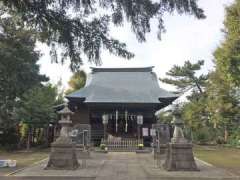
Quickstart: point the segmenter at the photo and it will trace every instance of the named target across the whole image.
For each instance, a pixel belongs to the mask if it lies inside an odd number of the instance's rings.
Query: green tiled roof
[[[85,87],[66,96],[69,99],[75,98],[79,98],[84,99],[84,103],[150,103],[159,104],[162,102],[166,102],[172,101],[178,97],[177,95],[169,92],[159,87],[158,80],[156,74],[152,71],[153,67],[146,67],[142,68],[92,68],[92,72],[88,77]]]

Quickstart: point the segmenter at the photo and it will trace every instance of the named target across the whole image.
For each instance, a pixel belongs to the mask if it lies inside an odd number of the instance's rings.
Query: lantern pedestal
[[[192,150],[192,144],[190,143],[186,143],[182,144],[178,143],[169,143],[168,146],[167,157],[164,165],[163,165],[166,170],[169,171],[198,171],[198,169],[195,162]]]
[[[45,169],[58,169],[63,170],[61,169],[68,170],[73,170],[78,168],[79,166],[79,162],[78,164],[77,157],[75,151],[75,143],[74,145],[71,141],[71,139],[65,138],[59,138],[57,141],[51,144],[51,152],[50,154],[48,163]]]

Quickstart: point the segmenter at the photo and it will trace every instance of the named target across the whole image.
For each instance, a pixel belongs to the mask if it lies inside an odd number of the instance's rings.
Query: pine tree
[[[159,79],[163,82],[168,84],[173,85],[181,92],[184,92],[190,89],[197,89],[197,93],[203,93],[203,91],[202,87],[205,86],[207,78],[207,75],[203,75],[197,76],[196,73],[198,71],[202,69],[200,68],[204,65],[204,61],[202,60],[201,60],[196,63],[192,63],[189,61],[185,61],[184,65],[182,66],[175,65],[166,73],[169,77],[170,78],[165,78]]]

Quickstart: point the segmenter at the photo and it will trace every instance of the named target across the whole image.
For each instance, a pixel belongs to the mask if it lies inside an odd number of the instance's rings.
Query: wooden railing
[[[103,140],[102,138],[101,144],[105,144],[107,147],[109,152],[110,151],[124,151],[122,152],[126,151],[127,152],[136,151],[137,147],[138,149],[138,144],[143,144],[143,140],[142,139],[138,140],[139,139],[123,138],[125,139],[118,140],[114,139],[108,140]]]

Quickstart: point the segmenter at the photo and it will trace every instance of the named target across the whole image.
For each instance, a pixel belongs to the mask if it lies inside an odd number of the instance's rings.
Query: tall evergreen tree
[[[233,4],[226,8],[226,14],[224,23],[224,27],[223,31],[225,36],[225,40],[221,44],[214,52],[214,61],[216,65],[216,69],[210,76],[209,82],[207,87],[208,101],[208,110],[211,114],[211,120],[215,128],[223,129],[225,133],[224,132],[225,142],[227,139],[230,130],[240,125],[236,121],[239,117],[239,104],[240,100],[239,97],[240,75],[240,26],[240,13],[240,0],[235,0]]]
[[[225,26],[223,30],[225,36],[225,40],[223,42],[216,50],[214,54],[215,59],[217,67],[222,74],[223,72],[223,78],[230,82],[230,83],[234,83],[235,85],[240,86],[240,19],[240,12],[239,14],[240,8],[240,0],[235,0],[235,2],[230,6],[226,8],[226,14],[225,18],[224,25]]]
[[[228,131],[237,125],[237,119],[239,116],[239,100],[237,96],[238,92],[238,89],[237,89],[228,82],[223,75],[217,68],[215,71],[211,73],[209,80],[209,81],[206,92],[207,92],[208,99],[207,104],[207,109],[211,116],[210,115],[211,124],[212,122],[214,128],[218,128],[219,130],[223,130],[224,134],[224,138],[226,142],[227,141],[228,135]]]
[[[36,39],[33,31],[25,29],[21,23],[17,19],[11,18],[2,18],[0,21],[0,26],[2,27],[2,31],[0,33],[0,125],[1,128],[8,128],[14,126],[14,110],[16,106],[17,101],[21,98],[24,92],[33,87],[37,85],[41,82],[48,80],[44,75],[39,75],[39,65],[37,64],[40,54],[35,49],[35,45]]]
[[[87,56],[88,60],[97,64],[101,64],[101,51],[104,49],[108,50],[112,54],[126,58],[132,58],[133,54],[126,49],[126,45],[118,40],[111,37],[109,32],[111,22],[117,26],[123,25],[125,21],[129,22],[133,31],[140,42],[144,42],[146,40],[145,35],[151,31],[150,21],[153,19],[158,19],[158,27],[159,31],[158,36],[165,30],[163,18],[166,13],[171,13],[176,12],[179,14],[188,14],[200,19],[205,18],[204,12],[197,4],[197,0],[183,0],[179,1],[167,0],[160,0],[156,1],[148,0],[36,0],[32,1],[26,0],[0,0],[1,6],[8,13],[14,13],[21,17],[27,26],[30,27],[39,32],[41,41],[46,42],[52,46],[51,54],[55,57],[56,55],[56,44],[57,44],[63,47],[62,60],[63,62],[69,56],[71,61],[71,70],[78,70],[82,62],[83,53]]]

